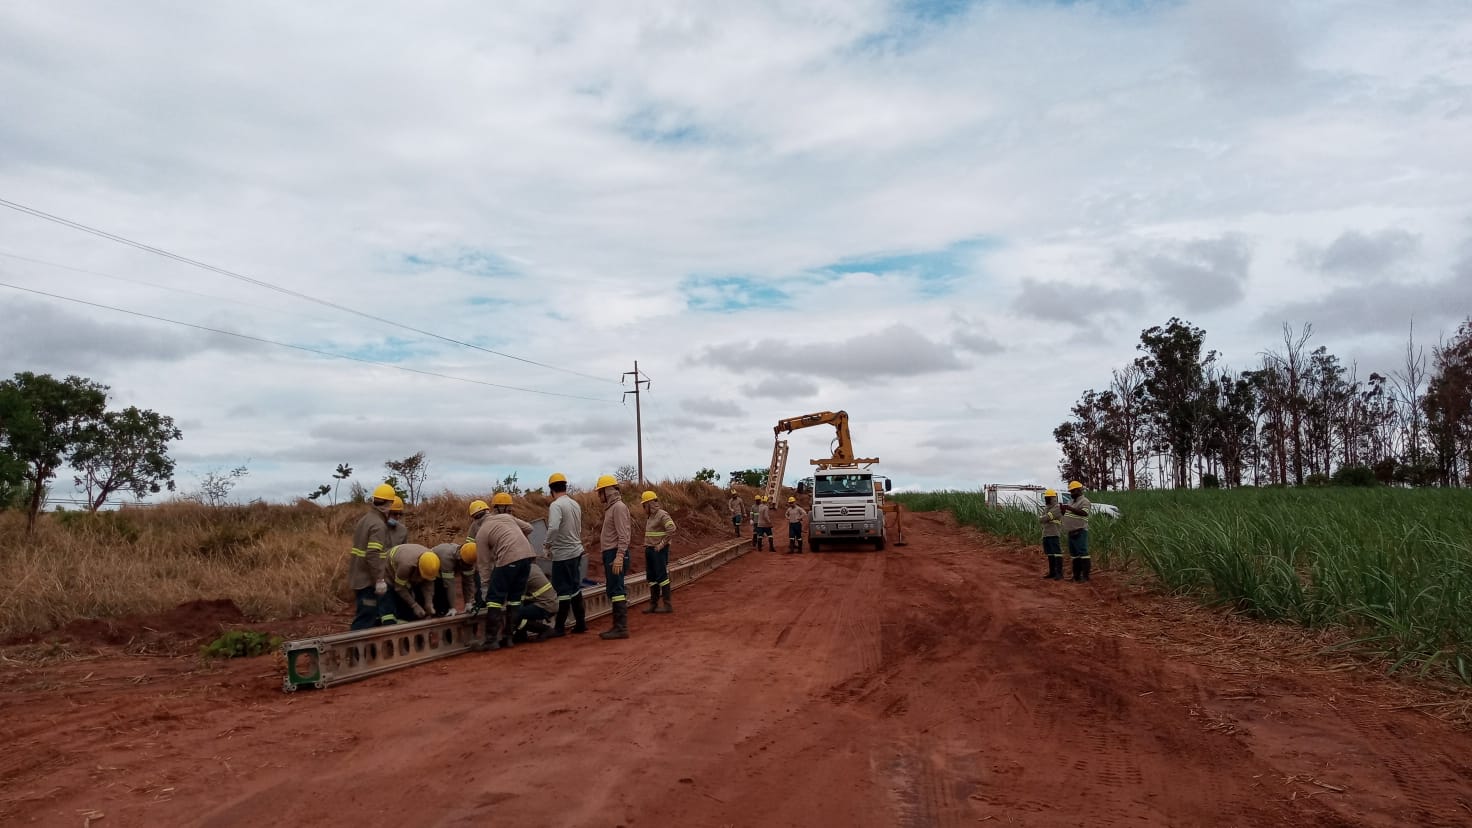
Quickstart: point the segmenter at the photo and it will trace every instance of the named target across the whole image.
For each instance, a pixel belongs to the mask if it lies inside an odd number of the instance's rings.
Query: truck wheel
[[[886,539],[885,535],[881,535],[874,541],[875,551],[884,551],[886,547]]]
[[[809,550],[813,553],[818,553],[820,550],[820,544],[816,538],[809,538],[808,543]]]

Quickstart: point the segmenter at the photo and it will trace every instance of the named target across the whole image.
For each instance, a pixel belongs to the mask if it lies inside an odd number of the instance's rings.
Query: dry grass
[[[252,620],[284,619],[340,610],[349,597],[344,583],[351,528],[367,507],[347,504],[326,508],[301,501],[294,505],[261,505],[215,508],[183,503],[91,515],[68,513],[43,515],[32,538],[25,538],[23,514],[0,513],[0,560],[12,586],[0,594],[0,639],[52,630],[75,621],[158,613],[198,599],[230,599]],[[669,481],[653,486],[677,521],[694,533],[709,532],[725,522],[724,490],[695,481]],[[472,497],[442,492],[411,508],[406,515],[411,541],[428,545],[461,539],[469,521],[466,506]],[[603,509],[591,491],[573,495],[584,508],[584,543],[593,548]],[[545,518],[549,496],[533,494],[518,499],[513,513],[526,520]],[[636,505],[639,492],[625,486],[624,500]]]

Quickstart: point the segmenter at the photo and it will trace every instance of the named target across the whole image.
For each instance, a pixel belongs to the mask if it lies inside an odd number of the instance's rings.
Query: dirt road
[[[909,546],[883,553],[750,554],[677,595],[674,616],[632,615],[632,640],[606,643],[589,636],[453,659],[337,689],[283,695],[269,658],[202,671],[194,659],[112,657],[32,668],[5,662],[0,683],[0,823],[82,826],[88,814],[106,814],[92,826],[299,824],[690,826],[751,825],[1468,825],[1472,819],[1472,736],[1412,709],[1396,709],[1388,684],[1291,669],[1251,675],[1189,659],[1170,623],[1126,616],[1107,572],[1088,587],[1039,581],[1042,564],[932,515],[915,516]]]

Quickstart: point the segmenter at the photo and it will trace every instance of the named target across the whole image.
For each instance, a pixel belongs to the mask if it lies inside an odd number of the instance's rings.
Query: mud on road
[[[1472,822],[1472,734],[1397,703],[1388,685],[1352,675],[1285,669],[1247,674],[1220,660],[1194,660],[1179,623],[1130,611],[1107,572],[1087,586],[1040,581],[1041,561],[932,515],[913,516],[909,546],[880,553],[750,554],[676,595],[674,616],[631,615],[632,639],[606,643],[591,635],[456,658],[334,689],[283,695],[279,671],[268,657],[203,669],[195,658],[109,655],[69,663],[0,662],[0,823],[122,826],[387,823],[414,825],[1047,825],[1465,825]]]

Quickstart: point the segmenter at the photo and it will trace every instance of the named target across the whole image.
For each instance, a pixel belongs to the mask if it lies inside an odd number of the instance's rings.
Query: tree
[[[209,469],[200,479],[200,487],[193,497],[201,503],[213,507],[224,505],[227,501],[230,493],[240,480],[249,474],[248,461],[228,471],[218,468]]]
[[[357,505],[367,504],[369,491],[359,481],[355,480],[350,487],[349,503]]]
[[[0,442],[9,458],[3,465],[12,469],[17,462],[25,467],[22,478],[29,487],[27,533],[31,533],[43,502],[48,483],[76,448],[84,431],[103,417],[108,387],[74,375],[60,381],[49,375],[19,372],[11,379],[0,383],[1,411],[8,412],[6,419],[0,423]]]
[[[714,484],[719,482],[721,475],[713,469],[703,467],[694,476],[694,480]]]
[[[171,417],[131,406],[122,411],[105,413],[100,420],[83,429],[68,464],[77,471],[73,484],[84,490],[90,511],[95,513],[112,495],[126,490],[139,500],[163,490],[174,491],[174,461],[168,454],[168,442],[183,438]]]
[[[333,476],[337,483],[333,485],[332,494],[333,495],[332,502],[335,506],[339,488],[342,481],[347,479],[351,476],[353,469],[345,463],[339,463]]]
[[[422,487],[427,477],[428,461],[422,451],[401,460],[385,462],[384,466],[403,482],[404,490],[400,495],[408,503],[414,503],[418,502]]]
[[[326,484],[321,484],[313,492],[306,495],[307,500],[315,501],[333,491],[333,486]]]
[[[515,496],[522,494],[523,490],[519,486],[519,472],[513,471],[493,486],[492,494],[499,493],[506,493]]]
[[[622,484],[630,484],[638,481],[638,471],[637,467],[631,464],[626,464],[618,467],[613,474],[616,480]]]
[[[733,483],[739,482],[747,486],[755,488],[760,488],[765,485],[768,473],[768,469],[754,469],[756,468],[742,471],[733,471],[731,474],[731,479]]]
[[[1175,487],[1190,487],[1190,463],[1196,453],[1205,369],[1215,362],[1216,351],[1203,353],[1205,331],[1173,317],[1165,326],[1155,326],[1142,332],[1138,350],[1144,354],[1134,361],[1142,375],[1146,401],[1146,408],[1171,456]]]

